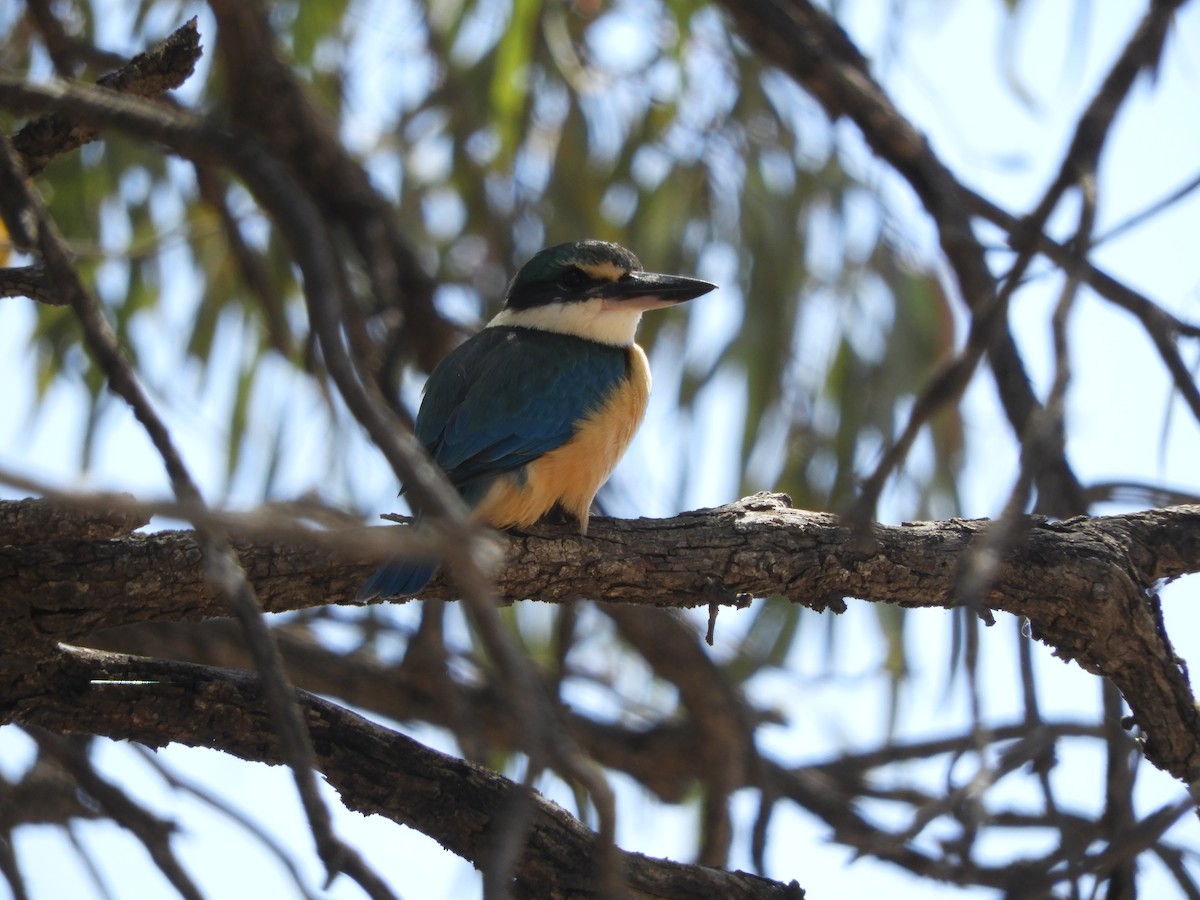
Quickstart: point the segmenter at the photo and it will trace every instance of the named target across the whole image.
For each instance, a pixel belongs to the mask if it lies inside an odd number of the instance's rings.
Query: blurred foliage
[[[697,303],[689,330],[708,350],[688,360],[680,383],[660,382],[658,390],[673,391],[684,423],[704,388],[719,377],[744,386],[744,405],[729,403],[728,433],[740,436],[741,490],[780,489],[810,509],[838,508],[892,433],[897,416],[952,345],[951,311],[934,277],[901,258],[874,188],[849,172],[837,139],[814,103],[738,45],[715,8],[691,2],[547,3],[530,0],[448,0],[428,5],[367,0],[354,3],[276,3],[271,18],[284,52],[339,121],[348,142],[395,204],[406,234],[460,316],[467,307],[481,320],[494,311],[511,270],[543,244],[585,236],[621,241],[654,270],[696,271],[722,281],[721,311]],[[112,138],[56,161],[38,182],[138,364],[157,337],[133,327],[140,318],[188,322],[180,353],[206,379],[231,379],[227,477],[233,482],[241,460],[261,454],[279,438],[247,423],[273,419],[250,410],[253,369],[263,356],[305,345],[307,336],[291,267],[272,229],[237,185],[220,186],[221,197],[288,304],[287,335],[278,335],[232,259],[208,191],[198,191],[196,173],[145,147]],[[67,3],[60,14],[79,40],[129,54],[162,35],[154,31],[198,13],[208,50],[219,38],[201,7],[179,2],[141,2],[115,48],[107,3]],[[35,338],[43,392],[61,378],[85,378],[95,406],[102,403],[98,384],[79,355],[70,322],[54,310],[41,310]],[[944,420],[936,430],[932,457],[909,487],[916,504],[902,515],[952,510],[961,424]],[[52,67],[19,17],[0,36],[0,65],[42,76]],[[184,89],[196,106],[219,109],[225,88],[218,67],[205,67]],[[214,350],[223,322],[255,349],[234,368]],[[649,346],[679,325],[668,317],[648,317],[643,340]],[[163,275],[167,245],[187,271],[186,287]],[[304,368],[306,357],[293,351],[290,362]],[[91,80],[100,70],[74,73]]]
[[[392,204],[402,231],[440,289],[436,299],[443,314],[473,329],[495,312],[513,270],[541,246],[586,236],[618,241],[634,250],[649,270],[697,274],[720,283],[721,291],[672,314],[646,317],[641,338],[654,359],[657,399],[673,410],[659,483],[633,484],[636,473],[619,473],[616,487],[686,505],[690,486],[708,481],[736,486],[723,502],[759,490],[787,491],[799,508],[843,509],[955,342],[955,311],[936,274],[923,264],[883,197],[884,175],[850,129],[834,127],[811,97],[746,51],[715,6],[691,0],[429,0],[278,0],[269,6],[281,53],[336,122],[343,141]],[[280,235],[241,186],[116,134],[56,161],[36,181],[139,371],[162,404],[220,437],[222,490],[235,504],[314,493],[342,507],[369,509],[392,497],[393,483],[358,483],[361,431],[320,377],[293,261]],[[678,716],[678,692],[636,652],[614,653],[620,631],[597,609],[520,604],[503,617],[535,663],[562,676],[564,701],[637,726]],[[220,37],[206,6],[185,0],[147,0],[124,6],[105,0],[66,0],[53,6],[73,39],[130,56],[197,14],[206,50],[201,68],[177,95],[186,106],[221,116],[232,90],[217,60]],[[105,420],[113,408],[68,311],[39,305],[30,335],[39,401],[64,384],[88,400],[79,449],[84,471],[106,437]],[[956,514],[965,438],[960,410],[952,405],[935,416],[879,510],[884,519],[944,518]],[[736,686],[789,663],[808,612],[791,603],[766,601],[721,624],[717,657]],[[357,632],[340,646],[396,660],[417,626],[441,629],[442,612],[414,606],[319,610],[293,620],[321,638],[332,620]],[[0,68],[41,80],[54,68],[27,17],[0,8]],[[878,604],[879,668],[892,687],[889,728],[896,723],[896,688],[908,674],[904,610]],[[486,675],[485,655],[451,605],[445,634],[457,675],[472,683]],[[105,70],[84,56],[73,76],[91,81]],[[1024,0],[1000,0],[1015,34]],[[422,374],[410,365],[403,402],[412,405]],[[825,617],[828,658],[836,657],[833,618]],[[381,312],[373,338],[393,325]]]
[[[712,460],[681,448],[731,440],[740,491],[786,490],[801,508],[836,509],[848,501],[936,364],[951,351],[954,329],[948,301],[935,276],[911,263],[877,191],[877,176],[800,89],[745,51],[714,7],[686,0],[553,3],[528,0],[296,2],[273,3],[271,17],[282,51],[339,123],[347,144],[393,201],[403,231],[442,287],[438,300],[448,313],[481,321],[495,311],[512,269],[544,244],[586,236],[620,241],[656,271],[694,272],[720,282],[722,292],[692,306],[685,337],[679,317],[649,316],[642,337],[657,359],[677,360],[679,378],[658,377],[656,391],[673,395],[681,453],[677,483],[655,486],[680,498],[691,480],[711,477]],[[293,267],[275,231],[238,184],[222,184],[119,136],[56,160],[38,182],[137,365],[170,403],[185,384],[225,397],[226,488],[269,497],[275,478],[309,448],[291,440],[285,398],[255,385],[268,360],[308,373],[308,332]],[[108,3],[77,1],[59,12],[81,41],[130,55],[197,13],[208,61],[180,93],[187,103],[219,113],[228,90],[211,46],[221,38],[201,5],[143,0],[119,33]],[[100,380],[80,350],[74,322],[60,310],[41,308],[33,335],[41,394],[62,380],[85,384],[91,412],[80,450],[86,469],[107,408]],[[904,474],[904,507],[885,511],[896,517],[954,513],[963,424],[951,410],[935,422],[926,456]],[[729,666],[739,680],[783,661],[800,622],[798,607],[760,605]],[[41,78],[53,68],[19,17],[0,36],[0,66]],[[308,433],[327,435],[334,454],[350,424],[331,398],[320,411],[306,410]],[[267,274],[268,288],[249,286],[230,249],[224,214]],[[904,674],[901,622],[887,621],[887,671]],[[698,403],[717,403],[722,435],[694,434]],[[248,459],[270,484],[244,488]],[[335,490],[317,465],[307,477],[318,491]],[[350,493],[330,500],[361,507],[380,501]]]

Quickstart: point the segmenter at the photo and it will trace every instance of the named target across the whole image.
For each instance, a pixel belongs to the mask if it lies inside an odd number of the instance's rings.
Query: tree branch
[[[191,746],[214,746],[214,735],[220,735],[219,748],[247,760],[278,764],[284,761],[262,702],[260,680],[250,674],[63,646],[27,684],[24,698],[11,709],[12,717],[60,733],[97,733],[157,747],[173,742]],[[432,836],[448,849],[481,867],[498,838],[494,831],[521,786],[481,766],[437,752],[318,697],[297,690],[296,697],[312,735],[319,764],[347,807],[369,815],[378,814]],[[575,896],[584,884],[592,890],[601,883],[594,868],[596,835],[560,807],[534,795],[533,824],[514,873],[513,892],[522,897]],[[659,898],[802,898],[805,894],[795,882],[787,885],[745,873],[682,864],[623,851],[620,855],[630,897]]]
[[[958,181],[936,156],[923,135],[897,109],[870,73],[867,60],[833,18],[806,0],[728,0],[723,4],[736,22],[743,37],[767,59],[787,73],[818,100],[832,118],[846,116],[860,128],[868,145],[909,183],[936,224],[943,253],[956,276],[964,302],[973,316],[965,351],[944,365],[916,402],[906,425],[875,471],[863,484],[853,515],[862,522],[870,519],[886,479],[903,459],[920,430],[937,409],[963,392],[980,357],[986,353],[994,372],[1005,412],[1016,434],[1022,435],[1039,406],[1006,321],[1006,295],[999,295],[982,246],[972,230],[968,198]],[[1046,466],[1038,485],[1041,496],[1063,499],[1055,513],[1062,515],[1083,512],[1082,490],[1067,460],[1061,455]]]
[[[843,609],[847,596],[910,607],[952,608],[962,603],[954,588],[959,561],[988,530],[988,519],[871,526],[871,548],[864,551],[859,534],[835,516],[790,509],[781,495],[758,495],[735,504],[687,513],[669,520],[593,518],[585,539],[563,526],[542,525],[510,538],[509,562],[497,575],[499,597],[512,601],[532,597],[552,603],[599,596],[610,602],[690,607],[710,602],[703,586],[717,579],[730,594],[781,595],[816,610]],[[1110,676],[1119,687],[1146,736],[1145,755],[1156,765],[1189,783],[1200,776],[1200,725],[1185,667],[1169,646],[1153,594],[1157,582],[1200,571],[1200,507],[1185,506],[1114,516],[1054,521],[1033,517],[998,567],[982,603],[985,608],[1030,618],[1035,636],[1091,672]],[[77,642],[96,630],[144,621],[190,621],[225,613],[219,595],[204,578],[192,532],[161,532],[96,542],[46,540],[0,551],[0,653],[45,654],[56,641]],[[330,550],[316,533],[303,544],[238,539],[235,546],[265,610],[278,611],[349,602],[375,560],[345,548]],[[422,595],[427,598],[453,598],[455,593],[443,572]]]
[[[218,52],[231,82],[242,86],[228,95],[233,121],[248,134],[252,134],[273,157],[285,163],[321,211],[322,217],[331,227],[345,229],[371,280],[371,300],[381,308],[403,311],[404,327],[399,333],[408,351],[429,371],[457,341],[455,331],[432,304],[436,284],[421,267],[411,246],[401,237],[391,204],[376,190],[362,164],[347,152],[338,134],[338,123],[312,100],[312,90],[281,57],[264,4],[251,0],[215,0],[210,4],[219,26]],[[372,362],[367,367],[377,371],[380,348],[361,326],[359,309],[349,308],[346,317],[347,335],[356,356]]]
[[[85,344],[111,389],[127,403],[160,457],[178,502],[204,509],[206,504],[171,434],[143,388],[108,321],[75,272],[65,244],[42,203],[22,174],[21,160],[10,140],[0,135],[0,213],[17,243],[39,254],[55,294],[67,300],[83,332]],[[318,850],[331,878],[344,871],[372,897],[389,898],[393,895],[352,849],[332,833],[328,811],[318,795],[307,733],[290,699],[278,652],[257,600],[224,533],[198,521],[197,530],[207,580],[213,584],[242,626],[260,672],[270,704]]]
[[[127,65],[98,79],[98,87],[142,98],[157,97],[182,84],[192,73],[202,53],[199,34],[194,17],[158,44],[133,58]],[[12,143],[23,159],[27,176],[33,177],[40,173],[55,157],[97,139],[99,129],[70,118],[53,113],[31,120],[13,136]]]
[[[336,259],[327,225],[313,201],[287,168],[265,154],[256,143],[213,126],[209,121],[179,111],[151,109],[117,95],[79,87],[58,85],[39,89],[0,76],[0,101],[38,110],[46,105],[86,122],[128,129],[139,135],[159,140],[191,160],[218,158],[241,177],[289,241],[293,255],[303,273],[306,304],[330,375],[348,406],[395,469],[415,502],[432,515],[442,514],[442,533],[455,532],[456,540],[446,540],[445,555],[454,562],[462,596],[471,611],[476,629],[494,662],[507,673],[513,689],[509,699],[524,720],[532,769],[536,770],[546,758],[578,782],[586,786],[600,814],[602,836],[615,836],[610,789],[570,746],[560,740],[561,730],[552,726],[554,709],[527,671],[529,666],[497,619],[490,584],[482,570],[490,557],[480,529],[466,518],[466,507],[409,431],[395,428],[393,419],[373,382],[362,377],[343,343],[342,302],[347,277]]]

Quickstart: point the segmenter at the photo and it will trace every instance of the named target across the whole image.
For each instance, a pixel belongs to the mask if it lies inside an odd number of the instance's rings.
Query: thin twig
[[[151,766],[170,787],[187,794],[217,811],[234,822],[262,844],[288,872],[297,890],[308,900],[317,900],[318,895],[309,889],[296,862],[291,857],[283,845],[235,806],[226,802],[196,782],[185,777],[167,767],[158,756],[143,746],[134,744],[134,749],[138,751],[144,762]]]
[[[97,801],[117,823],[131,831],[142,843],[159,869],[176,890],[187,900],[204,900],[203,895],[183,868],[171,847],[171,836],[176,832],[173,824],[156,816],[138,804],[120,788],[110,783],[95,770],[88,757],[86,744],[77,739],[67,739],[38,728],[27,728],[28,733],[37,743],[40,750],[53,758],[67,770],[85,792]]]
[[[118,95],[76,86],[31,86],[0,75],[0,104],[56,108],[91,124],[118,127],[158,141],[190,159],[219,158],[241,176],[262,206],[274,217],[304,275],[305,298],[328,371],[348,407],[386,457],[413,499],[439,523],[453,571],[494,661],[511,674],[530,666],[496,622],[487,624],[496,615],[494,598],[487,579],[475,571],[483,560],[490,568],[498,559],[478,527],[469,522],[464,504],[410,433],[396,424],[396,419],[371,386],[363,383],[342,342],[339,317],[344,283],[323,222],[314,205],[292,178],[252,143],[178,110],[146,107]],[[577,752],[555,740],[553,707],[543,693],[514,691],[517,714],[525,724],[532,746],[540,740],[557,767],[589,788],[600,817],[602,846],[611,846],[615,830],[615,809],[609,789]],[[534,684],[533,679],[522,677],[511,682]]]
[[[1151,848],[1175,879],[1185,897],[1189,900],[1200,900],[1200,887],[1187,868],[1184,862],[1184,852],[1178,847],[1165,844],[1160,841]]]
[[[96,861],[80,839],[78,827],[75,822],[67,822],[67,835],[71,845],[92,882],[99,896],[99,900],[113,900],[113,896]]]
[[[101,88],[142,98],[155,98],[182,84],[193,72],[202,52],[195,17],[158,44],[135,57],[119,69],[100,78],[97,83]],[[29,122],[13,136],[12,143],[24,160],[27,174],[32,178],[38,174],[57,156],[95,140],[98,136],[98,130],[54,113]]]
[[[1136,746],[1122,724],[1124,705],[1119,691],[1110,680],[1104,679],[1101,684],[1103,717],[1105,728],[1105,766],[1104,811],[1099,822],[1110,847],[1120,844],[1124,836],[1134,828],[1137,820],[1133,791],[1138,761]],[[1098,874],[1108,881],[1107,897],[1119,898],[1136,896],[1135,876],[1136,868],[1128,858],[1118,858],[1107,871],[1100,869]]]
[[[147,397],[108,322],[77,276],[63,241],[40,202],[25,181],[20,160],[7,137],[0,138],[0,205],[10,232],[22,245],[36,249],[55,293],[69,302],[84,332],[85,342],[113,391],[123,398],[143,427],[162,460],[178,500],[201,507],[206,505],[167,429]],[[278,653],[253,592],[234,555],[225,534],[200,528],[198,534],[209,578],[222,589],[229,607],[241,624],[263,679],[266,698],[287,756],[321,856],[332,876],[346,870],[374,897],[391,897],[391,893],[353,850],[333,836],[328,810],[318,794],[310,739],[284,675]]]
[[[1131,216],[1096,237],[1093,242],[1094,247],[1107,243],[1136,228],[1159,215],[1200,188],[1200,174],[1198,174],[1171,193]]]

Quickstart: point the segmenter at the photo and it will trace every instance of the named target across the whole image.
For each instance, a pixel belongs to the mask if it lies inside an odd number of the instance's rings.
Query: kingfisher
[[[645,272],[636,255],[615,243],[583,239],[541,249],[517,273],[508,287],[501,311],[482,330],[449,353],[430,374],[415,424],[415,435],[468,504],[475,519],[499,530],[529,527],[556,507],[577,520],[584,535],[594,496],[627,449],[644,416],[652,383],[646,354],[634,339],[644,311],[674,306],[712,291],[717,285],[696,278]],[[381,567],[359,591],[358,600],[387,599],[415,594],[431,579],[438,562],[393,560]]]

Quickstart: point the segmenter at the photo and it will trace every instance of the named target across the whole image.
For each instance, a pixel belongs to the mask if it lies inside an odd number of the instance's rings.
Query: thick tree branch
[[[43,267],[38,265],[31,266],[0,268],[0,297],[25,297],[47,305],[56,306],[66,306],[66,301],[56,295],[47,279]]]
[[[987,519],[872,526],[872,548],[864,551],[861,536],[834,516],[790,509],[782,497],[760,494],[739,503],[662,520],[593,519],[586,539],[564,527],[540,526],[510,539],[510,561],[496,580],[501,598],[562,601],[603,596],[606,601],[688,607],[709,602],[703,586],[715,578],[733,594],[781,595],[817,610],[842,608],[847,597],[914,607],[952,608],[961,602],[955,589],[959,561],[988,530]],[[985,608],[1030,618],[1036,636],[1089,671],[1113,678],[1146,736],[1146,757],[1189,784],[1200,775],[1200,725],[1185,668],[1169,647],[1153,592],[1158,581],[1200,571],[1200,507],[1190,506],[1060,522],[1031,518],[1023,537],[1010,548],[982,601]],[[0,652],[46,653],[55,641],[77,642],[98,629],[146,621],[192,620],[225,614],[219,596],[203,577],[194,536],[188,532],[163,532],[108,541],[47,541],[0,549]],[[304,545],[237,540],[237,550],[264,608],[273,612],[350,601],[375,560],[345,551],[322,550],[316,536]],[[423,594],[429,598],[453,598],[454,592],[443,574]]]
[[[173,742],[191,746],[214,746],[245,759],[277,764],[283,761],[271,723],[263,706],[259,679],[249,674],[63,646],[26,684],[25,696],[6,715],[56,732],[101,734],[157,747]],[[480,866],[486,861],[511,800],[520,786],[481,766],[437,752],[313,695],[296,691],[323,771],[349,808],[386,817],[430,835],[453,852]],[[535,796],[532,827],[514,873],[514,893],[526,897],[569,897],[600,884],[594,869],[595,835],[557,805]],[[795,882],[788,885],[744,873],[676,863],[632,853],[619,854],[630,897],[802,898],[804,893]]]
[[[970,883],[1011,890],[1030,878],[1042,879],[1064,861],[1053,853],[1043,861],[1027,860],[1020,866],[983,864],[978,860],[953,861],[914,850],[911,844],[855,809],[859,800],[877,795],[919,810],[935,798],[901,791],[881,792],[873,783],[872,770],[899,762],[978,750],[978,737],[970,734],[896,745],[791,769],[765,757],[739,771],[745,781],[735,785],[769,793],[773,799],[797,804],[826,822],[838,842],[917,874],[951,883]],[[281,636],[281,645],[295,683],[308,691],[336,698],[396,721],[418,720],[455,728],[444,681],[407,663],[399,667],[357,657],[344,657],[287,630]],[[646,728],[633,724],[599,723],[573,713],[567,719],[572,733],[599,763],[625,771],[668,802],[680,802],[711,777],[712,759],[697,750],[713,737],[690,720],[668,721]],[[103,644],[213,665],[246,667],[251,665],[230,622],[213,621],[201,626],[168,625],[106,634]],[[518,750],[523,742],[515,722],[495,696],[503,685],[461,685],[464,710],[493,750]],[[998,748],[1027,740],[1040,746],[1068,736],[1102,738],[1102,726],[1077,723],[1045,723],[1034,727],[1021,723],[988,729],[988,739]],[[1061,814],[1023,822],[1000,811],[988,813],[986,821],[1020,827],[1064,829],[1063,847],[1081,846],[1103,838],[1096,823]],[[628,616],[656,611],[625,609]]]
[[[56,539],[88,541],[107,540],[128,535],[150,523],[150,515],[127,505],[133,499],[130,494],[111,495],[111,505],[101,496],[94,497],[95,502],[82,509],[35,499],[0,502],[0,546],[44,541],[48,535],[54,535]]]

